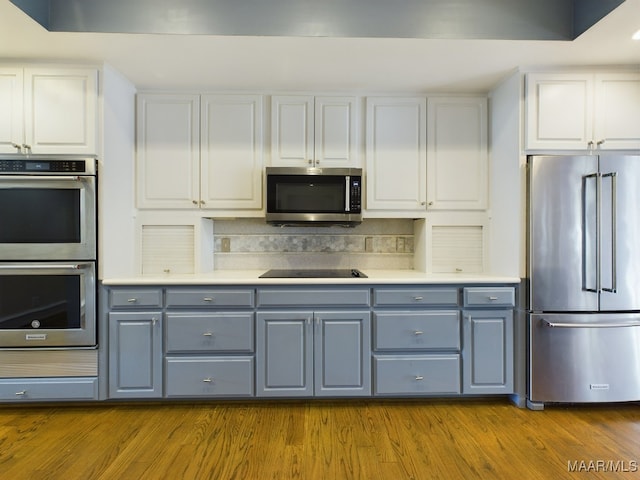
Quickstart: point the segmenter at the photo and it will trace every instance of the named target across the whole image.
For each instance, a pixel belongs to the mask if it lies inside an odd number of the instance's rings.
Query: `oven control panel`
[[[89,175],[95,174],[95,159],[75,159],[29,158],[27,159],[0,159],[0,175],[9,174],[31,175],[35,174],[60,175],[68,174]]]

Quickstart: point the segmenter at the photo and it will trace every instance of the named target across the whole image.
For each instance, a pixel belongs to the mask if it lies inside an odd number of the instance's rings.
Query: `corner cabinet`
[[[531,73],[526,75],[526,95],[525,150],[548,150],[619,149],[640,150],[640,73]]]
[[[360,163],[358,153],[357,128],[358,105],[355,97],[287,95],[272,96],[271,103],[271,166],[324,167],[358,167]]]
[[[207,209],[239,211],[243,210],[254,211],[262,209],[263,124],[263,97],[259,95],[202,95],[170,94],[139,94],[137,100],[137,203],[139,208],[184,209]]]
[[[366,102],[366,210],[373,212],[377,211],[388,212],[407,212],[411,214],[425,211],[427,198],[426,189],[427,176],[426,171],[427,160],[426,151],[426,98],[416,97],[367,97]]]
[[[94,155],[98,154],[98,116],[99,104],[98,81],[98,70],[91,68],[25,68],[0,66],[0,154],[71,154]]]

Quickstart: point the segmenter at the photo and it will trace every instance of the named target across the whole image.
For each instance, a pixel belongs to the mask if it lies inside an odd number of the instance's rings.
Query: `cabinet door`
[[[263,130],[263,98],[259,95],[208,95],[202,97],[201,110],[201,199],[203,208],[222,209],[250,209],[259,210],[262,206]]]
[[[114,398],[143,398],[160,397],[162,393],[162,325],[160,312],[118,312],[109,314],[109,397]]]
[[[98,73],[96,69],[58,70],[29,68],[25,70],[24,78],[25,92],[24,100],[25,106],[25,142],[31,153],[64,154],[97,154],[98,98]]]
[[[314,343],[315,370],[314,374],[315,396],[367,396],[371,394],[371,349],[370,314],[367,310],[357,312],[324,312],[315,314]]]
[[[20,152],[16,145],[22,145],[24,141],[23,102],[23,70],[20,68],[0,68],[0,154],[14,154]]]
[[[379,98],[371,97],[366,100],[366,157],[367,175],[366,182],[367,198],[366,209],[371,210],[425,211],[426,203],[426,98]]]
[[[359,167],[359,161],[357,153],[357,140],[356,131],[357,105],[355,97],[315,97],[315,105],[314,164],[318,167]]]
[[[312,312],[304,311],[297,312],[265,312],[257,314],[256,375],[256,384],[257,396],[270,397],[300,397],[313,395],[313,341]]]
[[[600,149],[640,149],[640,74],[634,73],[625,73],[623,74],[599,74],[595,76],[595,109],[594,140]]]
[[[137,97],[137,203],[139,208],[196,208],[200,203],[199,182],[199,118],[199,97],[195,95],[176,95],[144,94]]]
[[[488,186],[487,117],[487,100],[483,97],[441,97],[428,99],[427,142],[427,209],[432,210],[462,210],[483,209],[487,207]]]
[[[508,394],[513,393],[514,378],[513,325],[513,315],[512,310],[498,310],[474,311],[466,310],[464,314],[463,365],[463,394]]]
[[[526,122],[525,149],[586,149],[592,140],[593,128],[593,75],[587,74],[553,74],[528,74],[526,78]]]
[[[271,128],[272,132],[271,165],[276,166],[290,166],[307,167],[313,165],[314,145],[314,96],[273,96],[271,102]]]

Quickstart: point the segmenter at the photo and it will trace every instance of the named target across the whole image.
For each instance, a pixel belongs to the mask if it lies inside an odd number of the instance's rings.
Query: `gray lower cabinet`
[[[511,394],[514,390],[514,360],[513,315],[512,310],[483,310],[477,311],[465,310],[463,313],[464,335],[463,380],[463,394]]]
[[[54,378],[22,378],[0,379],[0,401],[7,402],[50,401],[62,401],[93,400],[97,399],[98,381],[97,377],[56,377]]]
[[[108,314],[109,329],[109,398],[153,398],[162,396],[162,311],[145,312],[128,312],[112,312]]]
[[[165,360],[166,386],[165,396],[170,397],[249,397],[254,395],[253,382],[254,356],[167,356]]]
[[[257,395],[265,397],[358,396],[369,396],[371,391],[370,311],[318,311],[307,310],[299,311],[257,312],[256,375]]]

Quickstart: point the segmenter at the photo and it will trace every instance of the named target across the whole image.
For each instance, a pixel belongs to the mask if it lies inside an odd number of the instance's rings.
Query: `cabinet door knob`
[[[192,200],[192,202],[194,205],[198,205],[198,201],[194,200]]]

